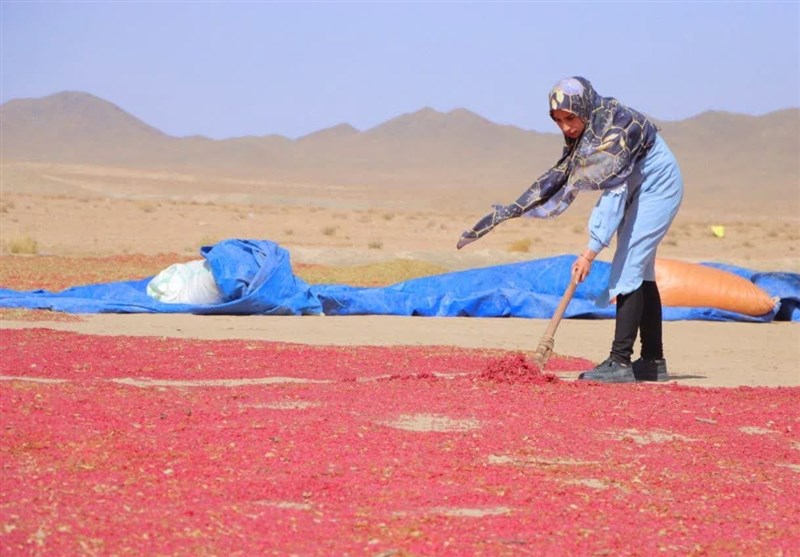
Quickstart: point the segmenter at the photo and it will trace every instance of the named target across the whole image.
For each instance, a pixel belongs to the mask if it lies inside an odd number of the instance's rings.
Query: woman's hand
[[[480,237],[474,231],[470,230],[464,232],[461,236],[456,246],[459,250],[465,246],[477,240]]]
[[[596,254],[588,250],[577,257],[572,267],[572,277],[579,283],[583,282],[590,272],[592,263]]]

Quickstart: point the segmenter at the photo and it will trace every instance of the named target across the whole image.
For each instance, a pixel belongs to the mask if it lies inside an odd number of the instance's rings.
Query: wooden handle
[[[558,326],[573,296],[578,284],[576,277],[572,274],[569,285],[565,291],[557,307],[543,336],[546,337],[553,337]]]
[[[573,274],[570,278],[570,282],[561,299],[536,350],[535,360],[539,364],[540,368],[544,368],[552,353],[554,348],[554,336],[557,328],[573,296],[578,284],[577,277]]]

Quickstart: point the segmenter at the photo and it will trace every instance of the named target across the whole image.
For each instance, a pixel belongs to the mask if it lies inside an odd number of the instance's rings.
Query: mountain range
[[[216,140],[200,136],[173,137],[140,120],[114,104],[85,92],[63,92],[41,98],[11,100],[0,106],[1,161],[80,164],[169,171],[216,176],[269,179],[276,182],[395,187],[410,185],[437,188],[497,187],[505,191],[520,191],[559,159],[562,142],[560,134],[531,131],[508,125],[501,125],[463,108],[442,113],[429,107],[399,116],[362,132],[345,123],[292,140],[278,135],[253,136]],[[701,188],[708,194],[740,198],[795,195],[789,202],[797,203],[800,196],[800,108],[790,108],[759,116],[713,111],[680,121],[655,121],[680,162],[688,187]]]

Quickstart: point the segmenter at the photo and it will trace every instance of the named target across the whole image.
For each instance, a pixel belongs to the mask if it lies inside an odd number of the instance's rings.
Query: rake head
[[[534,359],[541,369],[544,367],[552,354],[554,346],[554,337],[550,336],[546,336],[541,339],[535,352]]]

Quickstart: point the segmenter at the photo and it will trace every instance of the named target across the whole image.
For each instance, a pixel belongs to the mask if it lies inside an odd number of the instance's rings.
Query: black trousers
[[[616,361],[625,364],[630,363],[637,334],[641,332],[641,357],[647,359],[663,359],[662,326],[662,308],[660,296],[656,283],[652,281],[644,281],[638,289],[630,293],[617,296],[615,334],[610,356]]]

